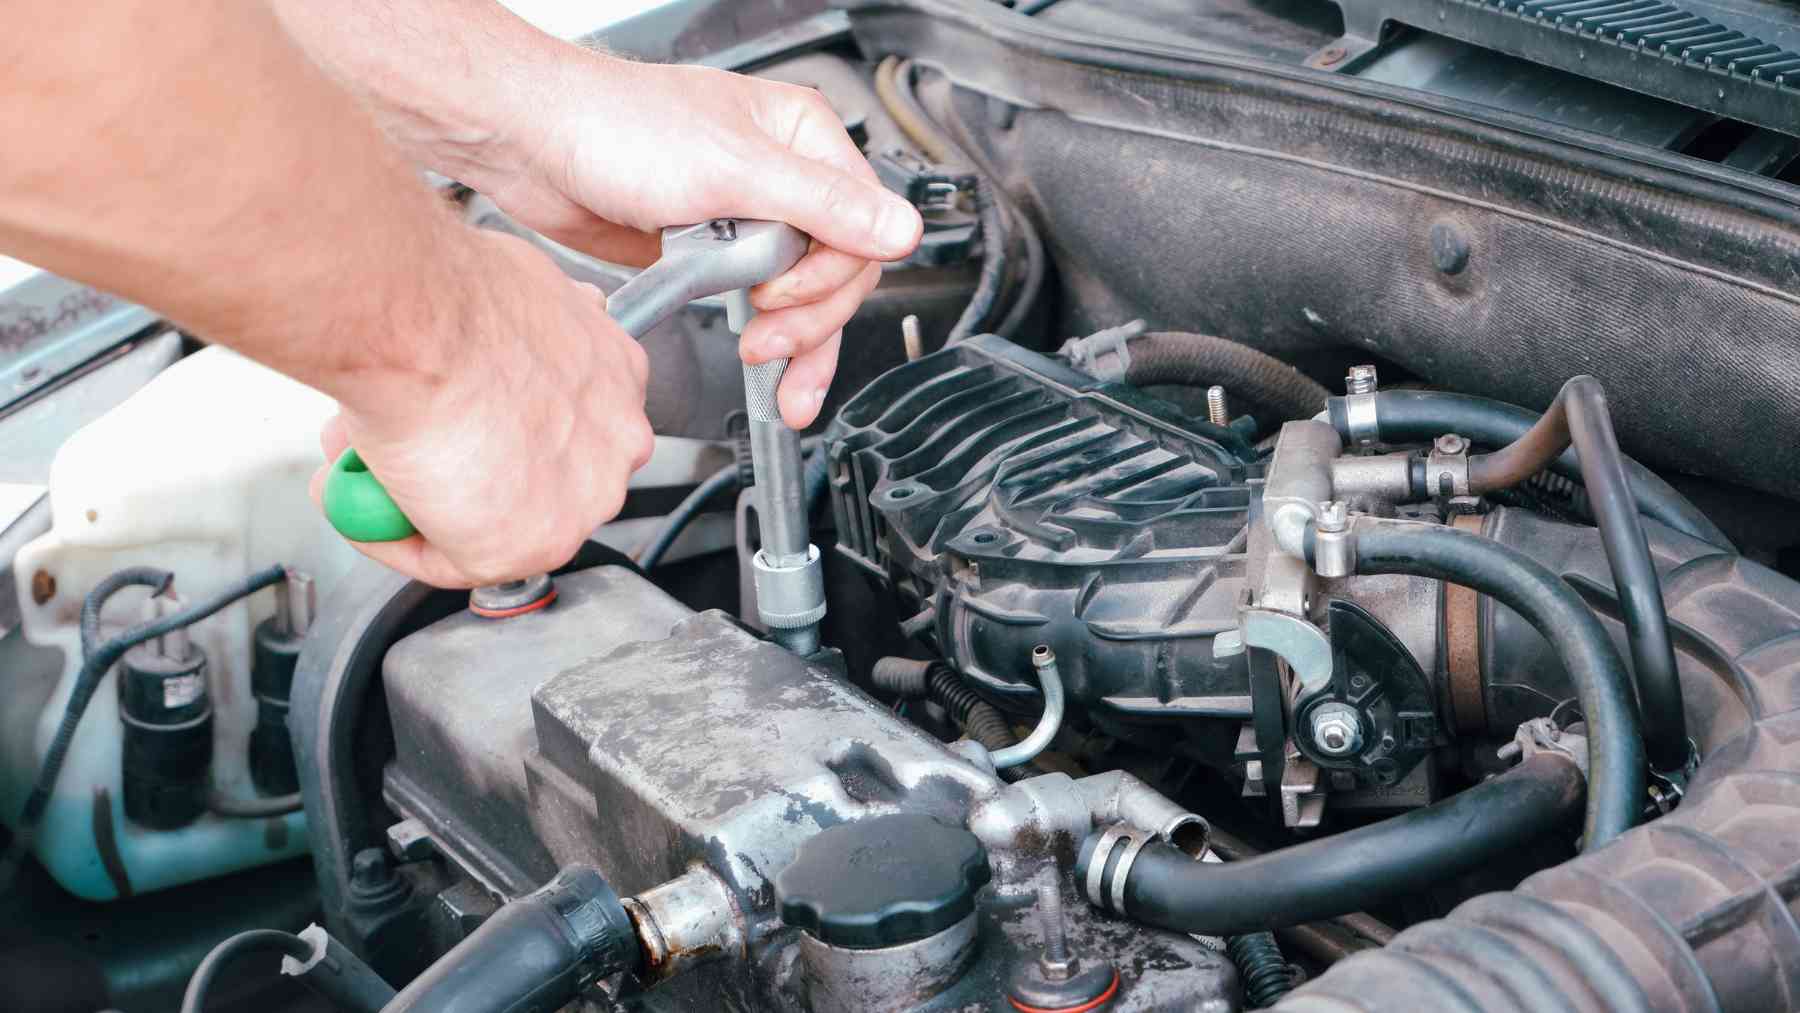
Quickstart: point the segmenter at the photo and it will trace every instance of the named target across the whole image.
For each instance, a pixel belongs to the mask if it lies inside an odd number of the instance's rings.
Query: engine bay
[[[45,497],[3,533],[17,617],[0,606],[7,911],[50,938],[106,925],[64,975],[72,1008],[164,1009],[224,925],[303,930],[279,972],[239,983],[238,1000],[300,1010],[1120,1010],[1744,1010],[1800,1009],[1800,788],[1800,540],[1796,323],[1800,323],[1800,104],[1737,100],[1745,133],[1793,145],[1754,172],[1652,140],[1650,109],[1724,114],[1686,81],[1632,88],[1610,48],[1590,71],[1529,55],[1529,37],[1480,44],[1488,3],[1445,4],[1437,34],[1409,4],[1192,5],[1150,39],[1160,7],[907,0],[807,12],[719,61],[823,92],[888,186],[919,206],[927,232],[846,327],[838,376],[782,487],[804,530],[779,522],[729,299],[701,298],[644,335],[657,448],[619,515],[556,573],[471,592],[438,591],[354,557],[304,499],[324,396],[158,323],[122,318],[108,363],[42,396],[86,403],[105,370],[146,373],[74,436],[44,437],[10,404],[0,430],[43,452]],[[575,278],[615,293],[635,274],[529,233],[483,196],[446,179],[440,191],[473,224],[526,237]],[[1458,101],[1477,67],[1546,89],[1579,73],[1592,98],[1553,113]],[[125,945],[126,910],[208,912]],[[1412,80],[1453,46],[1487,54]],[[0,955],[27,980],[29,948]]]

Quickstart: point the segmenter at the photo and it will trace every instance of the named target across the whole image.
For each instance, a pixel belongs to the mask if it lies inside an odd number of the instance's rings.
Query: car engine
[[[43,495],[1,534],[14,600],[0,601],[8,913],[50,935],[162,903],[201,911],[39,972],[129,1011],[167,1008],[200,953],[234,928],[300,930],[279,969],[243,987],[300,1010],[1189,1011],[1758,1011],[1800,1008],[1800,709],[1800,458],[1782,435],[1800,421],[1800,92],[1800,21],[1769,4],[1307,3],[890,0],[839,5],[756,3],[711,22],[650,14],[609,37],[654,59],[697,59],[818,88],[927,227],[919,253],[891,267],[844,337],[843,364],[792,485],[823,613],[778,604],[775,497],[736,360],[731,301],[703,297],[645,335],[658,448],[618,519],[555,574],[469,592],[434,590],[353,557],[304,500],[322,397],[122,306],[38,315],[37,341],[106,341],[104,363],[32,396],[95,408],[72,436],[7,403],[0,428],[41,459]],[[526,232],[480,194],[439,181],[470,222],[530,238],[575,277],[615,292],[633,275]],[[1746,69],[1640,40],[1689,16],[1730,30]],[[43,308],[97,296],[44,276],[7,294]]]

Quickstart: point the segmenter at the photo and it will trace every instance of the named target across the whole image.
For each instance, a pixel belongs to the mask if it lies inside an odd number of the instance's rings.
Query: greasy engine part
[[[1227,750],[1257,713],[1256,690],[1242,651],[1214,641],[1247,633],[1252,647],[1290,634],[1307,638],[1313,661],[1301,667],[1302,699],[1266,685],[1265,719],[1289,706],[1304,707],[1307,728],[1296,748],[1332,775],[1345,804],[1402,807],[1432,801],[1424,780],[1409,776],[1444,735],[1436,706],[1437,631],[1434,582],[1404,578],[1355,578],[1336,584],[1329,595],[1290,585],[1255,548],[1254,486],[1265,470],[1238,430],[1196,420],[1126,385],[1104,383],[992,336],[982,336],[895,369],[850,402],[827,433],[840,553],[897,587],[916,613],[929,608],[931,631],[948,661],[975,687],[1003,706],[1029,713],[1038,695],[1026,654],[1038,642],[1054,649],[1070,701],[1092,712],[1132,721],[1206,721]],[[1320,748],[1311,715],[1327,703],[1354,712],[1360,740]],[[1345,614],[1331,637],[1279,611],[1324,619],[1332,607]],[[1307,806],[1288,822],[1316,822],[1317,809]],[[1242,608],[1251,593],[1267,607]]]
[[[1035,960],[1041,944],[1026,885],[1048,861],[1071,862],[1075,847],[1096,826],[1131,820],[1144,832],[1190,843],[1195,819],[1133,778],[1115,772],[1079,780],[1053,773],[1007,786],[985,763],[985,750],[954,750],[894,716],[835,674],[754,636],[720,613],[693,613],[628,569],[604,567],[563,575],[554,607],[498,622],[454,614],[402,640],[388,652],[382,675],[396,749],[382,786],[387,804],[408,823],[409,854],[437,854],[448,872],[502,898],[524,895],[569,863],[590,864],[622,892],[645,958],[637,983],[645,1008],[878,1008],[910,995],[902,1008],[957,1009],[1001,995],[1018,960]],[[817,919],[782,911],[776,877],[812,842],[857,822],[900,816],[935,821],[980,844],[995,882],[973,893],[973,912],[921,939],[819,934]],[[1111,1008],[1143,1011],[1186,1000],[1234,1010],[1236,979],[1226,958],[1185,936],[1111,922],[1086,906],[1070,904],[1066,919],[1070,948],[1129,969]],[[888,899],[878,910],[921,912],[939,892]],[[924,966],[952,967],[923,994],[912,990]],[[454,885],[430,902],[448,913],[465,905]],[[973,959],[942,961],[938,948],[972,947]],[[938,937],[950,931],[968,934],[962,943]]]

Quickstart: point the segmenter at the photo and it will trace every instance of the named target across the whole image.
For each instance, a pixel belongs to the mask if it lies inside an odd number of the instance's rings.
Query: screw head
[[[1445,434],[1437,438],[1434,442],[1434,448],[1438,453],[1446,455],[1455,455],[1463,453],[1468,450],[1469,445],[1466,439],[1456,434]]]

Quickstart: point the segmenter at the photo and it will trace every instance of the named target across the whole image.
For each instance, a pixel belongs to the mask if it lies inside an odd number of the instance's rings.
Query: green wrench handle
[[[332,465],[327,477],[322,497],[325,514],[332,526],[347,539],[357,542],[385,542],[402,540],[416,534],[416,528],[388,493],[380,481],[366,466],[354,448],[346,448]]]
[[[637,339],[692,300],[750,287],[783,274],[806,254],[810,240],[804,233],[784,223],[745,219],[715,219],[708,222],[663,230],[661,258],[615,291],[608,300],[607,313],[627,332]],[[356,542],[400,541],[416,533],[416,529],[354,449],[346,449],[329,470],[322,498],[326,518],[343,537]]]

